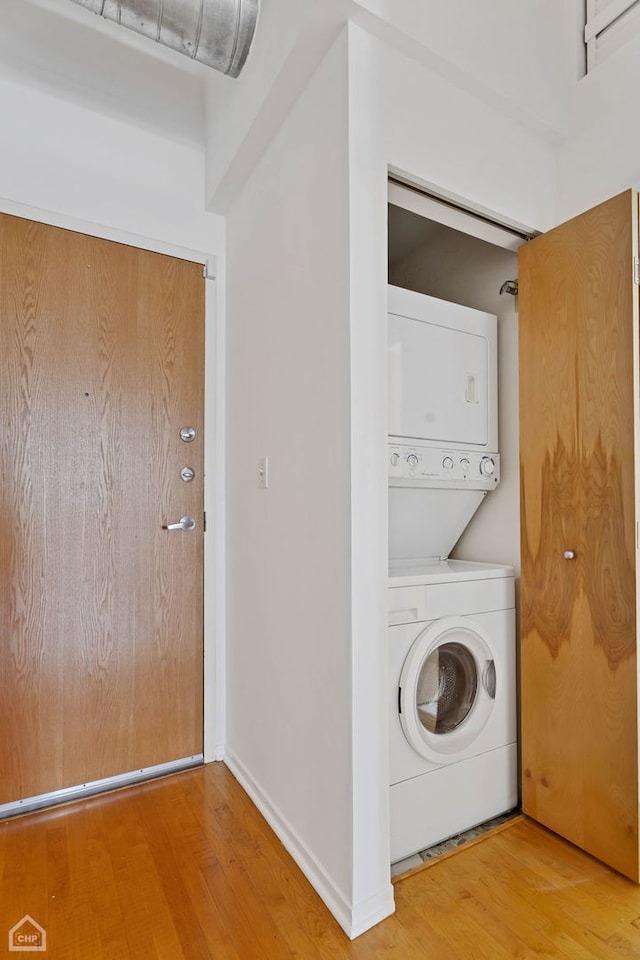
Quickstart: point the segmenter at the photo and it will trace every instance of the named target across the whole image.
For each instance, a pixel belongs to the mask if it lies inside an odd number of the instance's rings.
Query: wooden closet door
[[[17,218],[0,216],[0,381],[2,393],[0,440],[0,804],[200,754],[202,750],[203,653],[202,506],[204,283],[201,265]],[[189,513],[197,519],[191,534],[161,528]],[[178,433],[186,425],[196,428],[196,440],[183,444]],[[191,484],[179,479],[183,465],[196,470]]]
[[[633,879],[638,880],[638,769],[636,611],[636,484],[635,453],[638,347],[637,289],[633,276],[633,256],[638,253],[636,196],[629,191],[527,243],[519,252],[521,507],[521,666],[523,809],[529,815]]]

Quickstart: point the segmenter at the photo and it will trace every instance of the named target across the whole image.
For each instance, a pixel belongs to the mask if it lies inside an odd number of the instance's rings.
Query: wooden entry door
[[[204,282],[201,265],[9,216],[0,216],[0,728],[0,804],[203,753],[203,384]],[[162,529],[187,514],[197,520],[193,532]],[[195,440],[185,444],[178,435],[183,425],[195,428]],[[194,469],[195,479],[184,483],[179,473],[184,466]]]
[[[638,433],[638,306],[633,264],[638,248],[636,195],[631,190],[528,243],[519,252],[521,491],[521,647],[523,811],[631,878],[638,880],[638,751],[636,613],[636,440]]]

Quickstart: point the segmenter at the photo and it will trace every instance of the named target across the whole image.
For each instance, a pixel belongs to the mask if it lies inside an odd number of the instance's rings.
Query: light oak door
[[[526,813],[631,878],[638,880],[638,686],[636,632],[636,440],[638,428],[638,288],[634,283],[633,261],[637,253],[637,197],[631,190],[527,243],[519,253],[521,492],[521,667],[523,808]]]
[[[201,265],[9,216],[0,216],[0,804],[203,753],[203,394],[204,284]],[[197,524],[192,532],[162,528],[188,514]],[[179,438],[183,425],[195,428],[195,439],[187,444]],[[196,477],[188,483],[180,478],[181,468],[191,467]]]

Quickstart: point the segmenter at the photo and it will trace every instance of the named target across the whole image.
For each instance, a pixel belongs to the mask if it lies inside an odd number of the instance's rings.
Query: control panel
[[[456,450],[418,445],[402,445],[393,443],[388,445],[388,470],[389,482],[394,485],[407,486],[445,486],[481,489],[493,489],[499,482],[499,454],[473,451]]]

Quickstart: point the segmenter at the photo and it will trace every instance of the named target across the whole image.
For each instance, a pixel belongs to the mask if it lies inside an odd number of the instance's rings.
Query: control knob
[[[453,460],[450,456],[446,456],[442,461],[442,465],[445,470],[449,470],[453,469],[454,464]]]
[[[467,473],[470,467],[470,462],[468,458],[465,457],[460,459],[460,466],[462,470],[465,474]]]
[[[399,462],[400,458],[399,454],[395,451],[391,454],[390,458],[390,462],[393,467],[397,466],[398,462]]]
[[[492,476],[495,472],[496,468],[495,461],[490,457],[483,457],[480,462],[479,470],[482,475],[488,477]]]
[[[418,456],[412,453],[407,456],[407,465],[412,469],[418,465],[419,461]]]

